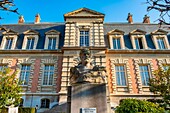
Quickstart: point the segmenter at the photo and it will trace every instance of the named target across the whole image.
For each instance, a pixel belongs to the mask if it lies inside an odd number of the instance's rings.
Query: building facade
[[[109,94],[110,100],[109,98],[111,108],[115,108],[121,100],[127,98],[150,99],[157,98],[149,91],[148,80],[153,77],[151,73],[160,66],[170,64],[170,49],[169,42],[170,44],[169,26],[167,25],[151,24],[145,15],[144,19],[142,23],[133,23],[132,19],[132,15],[128,15],[128,23],[104,23],[104,17],[105,15],[96,11],[85,8],[82,8],[68,13],[64,15],[65,23],[42,23],[38,21],[39,15],[36,15],[36,22],[28,24],[20,20],[18,24],[2,25],[0,27],[0,69],[4,66],[12,67],[13,71],[18,70],[18,79],[22,81],[23,93],[22,91],[23,106],[28,107],[34,107],[38,104],[38,113],[55,107],[67,103],[67,89],[70,85],[69,80],[70,73],[69,72],[71,67],[75,66],[78,60],[79,52],[82,48],[89,48],[96,65],[106,66]]]

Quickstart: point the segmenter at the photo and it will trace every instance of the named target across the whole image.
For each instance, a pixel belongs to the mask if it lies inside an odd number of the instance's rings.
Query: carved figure
[[[86,48],[81,50],[79,55],[80,59],[81,60],[77,66],[71,68],[70,71],[70,82],[71,84],[78,83],[106,83],[106,72],[105,67],[101,66],[95,65],[92,63],[91,54],[89,49]]]

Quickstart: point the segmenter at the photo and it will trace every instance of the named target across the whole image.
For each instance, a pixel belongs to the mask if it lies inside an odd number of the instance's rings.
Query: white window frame
[[[123,86],[121,87],[127,86],[128,82],[127,81],[127,77],[126,68],[125,64],[115,64],[115,71],[116,81],[116,85],[119,87]],[[125,77],[124,81],[125,79],[125,84],[123,84],[122,79],[121,82],[121,84],[118,84],[117,81],[118,77],[117,79],[117,73],[116,75],[117,71],[116,69],[117,65],[119,68],[118,73],[120,74],[118,75],[121,80],[122,78],[121,77],[121,72],[124,72],[124,79]],[[123,66],[124,70],[122,70],[124,71],[120,70],[120,66]]]
[[[120,41],[120,46],[121,48],[119,49],[125,49],[125,45],[124,41],[123,36],[122,34],[111,34],[113,35],[109,35],[110,49],[114,49],[113,40],[113,38],[118,39],[119,37]]]
[[[88,29],[79,29],[79,42],[79,46],[84,47],[89,47],[90,45],[90,30]],[[85,45],[81,45],[81,38],[80,37],[83,36],[83,44]],[[86,39],[88,43],[87,44],[86,46]],[[85,33],[88,32],[88,35]],[[83,32],[83,34],[80,33]],[[87,40],[86,38],[87,35]]]
[[[130,36],[133,48],[134,49],[141,50],[137,48],[135,40],[137,38],[141,38],[143,49],[148,49],[148,46],[146,40],[145,35],[141,34],[131,34],[131,36]]]
[[[26,49],[33,49],[34,48],[35,38],[33,37],[27,37]],[[30,42],[28,47],[28,44],[29,40],[31,40],[31,44]],[[33,42],[33,47],[31,47],[31,46]]]
[[[30,38],[34,38],[34,42],[33,49],[36,49],[38,41],[38,37],[40,36],[36,35],[31,35],[25,34],[24,39],[22,46],[22,49],[26,49],[28,40]],[[32,50],[32,49],[31,48],[31,50]]]
[[[59,45],[59,34],[57,35],[48,35],[47,33],[45,41],[45,45],[44,49],[48,49],[48,48],[49,44],[49,39],[52,38],[56,39],[56,42],[54,50],[55,49],[58,49]],[[53,50],[51,49],[49,49],[49,50]]]
[[[31,65],[27,64],[22,64],[21,66],[20,75],[19,79],[21,82],[21,85],[25,86],[26,85],[28,85],[31,72]],[[26,70],[22,70],[23,66],[26,66]],[[27,83],[25,83],[27,84],[23,83],[23,81],[27,81]],[[21,80],[20,80],[21,78],[22,77],[25,79]],[[28,80],[26,80],[26,76],[27,76],[29,77],[27,78]],[[29,69],[28,71],[28,67],[29,65]],[[22,76],[22,72],[24,72],[23,74]],[[27,71],[29,74],[27,75]]]
[[[157,39],[162,38],[164,42],[165,48],[166,49],[170,49],[169,43],[168,40],[167,35],[161,34],[152,34],[152,39],[154,43],[155,47],[155,48],[159,50],[160,49],[158,44]]]
[[[55,68],[54,64],[44,64],[43,70],[43,74],[42,85],[45,86],[52,86],[54,82],[54,76]],[[45,70],[45,66],[53,66],[53,70],[50,70],[50,68],[47,70]],[[52,83],[50,83],[50,72],[52,72],[53,73],[52,77],[52,81],[51,79]],[[47,71],[47,76],[46,74],[47,77],[47,81],[46,79],[47,83],[45,85],[45,74]]]
[[[151,79],[151,72],[150,65],[148,64],[139,64],[139,74],[141,78],[141,82],[142,86],[149,86],[147,82],[146,84],[147,80],[146,76],[144,72],[148,72],[148,78],[149,76],[148,81],[149,82],[150,77]],[[141,72],[140,67],[142,66],[147,66],[148,71],[144,70],[145,71],[142,70]],[[143,83],[142,77],[143,75],[140,74],[143,73],[144,75],[143,79],[144,77],[145,84],[143,84]]]

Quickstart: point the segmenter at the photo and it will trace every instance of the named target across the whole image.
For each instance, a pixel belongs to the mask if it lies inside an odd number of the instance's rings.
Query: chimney
[[[131,23],[132,25],[133,21],[132,14],[128,13],[128,18],[127,16],[128,23]]]
[[[147,23],[150,24],[150,20],[149,16],[145,15],[143,19],[143,23]]]
[[[40,21],[41,19],[39,14],[38,13],[35,17],[35,22],[33,23],[40,23]]]
[[[25,21],[23,16],[21,16],[23,15],[19,16],[18,24],[23,24]]]

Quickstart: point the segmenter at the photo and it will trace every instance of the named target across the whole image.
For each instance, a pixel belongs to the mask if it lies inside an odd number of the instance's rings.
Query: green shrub
[[[8,108],[2,108],[1,110],[0,108],[0,113],[8,113]]]
[[[160,105],[154,104],[154,103],[142,100],[132,99],[127,99],[123,100],[121,103],[120,101],[120,105],[116,108],[116,113],[165,113],[165,110],[162,108],[158,106]]]
[[[36,113],[36,109],[35,108],[31,108],[27,107],[29,108],[24,107],[20,107],[19,110],[19,112],[17,113]]]
[[[18,109],[18,113],[36,113],[36,109],[34,108],[29,108],[23,107],[19,107]],[[8,113],[8,108],[2,108],[1,110],[0,108],[0,113]]]

